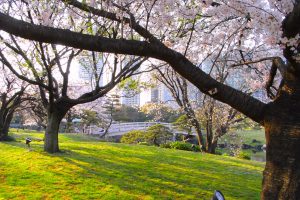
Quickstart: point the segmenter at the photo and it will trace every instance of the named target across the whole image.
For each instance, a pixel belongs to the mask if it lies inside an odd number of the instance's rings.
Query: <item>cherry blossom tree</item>
[[[165,67],[162,70],[162,66],[156,69],[158,73],[154,75],[157,80],[166,86],[172,95],[172,96],[175,100],[177,104],[184,112],[188,119],[190,123],[194,128],[197,134],[197,137],[200,149],[207,152],[207,150],[205,146],[205,140],[201,129],[201,125],[199,121],[196,116],[195,110],[196,108],[192,106],[191,97],[190,99],[188,88],[188,84],[187,80],[183,78],[169,67]]]
[[[300,64],[299,60],[300,4],[299,0],[291,0],[277,1],[271,0],[255,1],[251,0],[229,1],[194,0],[190,1],[173,0],[135,1],[128,0],[106,1],[87,1],[65,0],[49,2],[45,1],[31,1],[3,0],[0,16],[0,29],[11,34],[31,40],[65,45],[80,49],[102,52],[133,55],[153,58],[167,63],[178,73],[197,87],[204,93],[219,101],[227,104],[264,126],[267,142],[267,161],[264,173],[262,199],[300,199],[300,170],[298,166],[300,159],[300,123],[299,90]],[[240,61],[228,59],[228,65],[239,66],[249,69],[249,78],[252,71],[261,71],[260,67],[265,66],[268,70],[264,72],[268,94],[271,98],[271,102],[265,103],[231,86],[220,82],[209,75],[199,67],[202,61],[211,54],[215,54],[222,49],[224,43],[240,55]],[[32,10],[38,7],[44,9],[40,14],[40,18],[36,17],[34,23],[29,23],[29,20],[23,18],[26,2]],[[118,38],[113,38],[106,34],[102,34],[108,24],[118,24],[121,33]],[[93,19],[92,23],[101,29],[92,35],[87,28],[81,30],[83,19]],[[52,20],[48,16],[61,15],[60,20]],[[279,77],[279,85],[274,84]],[[187,43],[190,43],[189,48],[185,48]],[[258,85],[255,81],[249,83]]]
[[[19,81],[14,75],[10,73],[2,67],[0,73],[0,78],[1,82],[0,89],[0,141],[3,141],[8,139],[8,133],[10,124],[13,118],[15,112],[22,107],[22,104],[27,100],[29,100],[28,96],[25,94],[26,86],[23,82]]]
[[[126,59],[122,56],[92,52],[88,52],[54,44],[47,44],[40,42],[32,42],[23,40],[12,35],[3,34],[1,38],[3,41],[3,49],[0,53],[0,59],[6,67],[20,79],[38,87],[42,104],[47,113],[47,124],[45,132],[45,141],[44,150],[50,153],[54,153],[59,151],[58,134],[60,122],[71,108],[77,105],[93,101],[103,96],[117,85],[121,81],[131,76],[146,59],[144,58],[131,56]],[[91,82],[86,87],[82,87],[85,81],[77,82],[70,77],[70,71],[74,68],[72,66],[76,57],[80,58],[82,67],[88,68],[87,73],[91,78],[87,81]],[[37,7],[29,11],[30,7],[29,3],[25,3],[26,11],[22,17],[27,19],[33,25],[36,17],[38,22],[49,23],[44,20],[43,15],[39,18],[42,8]],[[118,37],[118,31],[113,28],[118,25],[113,25],[104,32],[114,38]],[[58,11],[55,16],[53,15],[51,19],[58,21],[61,17]],[[106,78],[105,83],[101,84],[101,80]],[[95,30],[89,30],[91,34]],[[88,24],[91,20],[86,20]],[[91,25],[87,25],[92,29]]]

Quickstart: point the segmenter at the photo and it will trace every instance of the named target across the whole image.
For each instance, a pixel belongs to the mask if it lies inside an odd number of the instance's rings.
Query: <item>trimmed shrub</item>
[[[215,153],[217,155],[222,155],[222,151],[218,150],[216,150]]]
[[[242,152],[240,152],[235,156],[238,158],[243,159],[250,160],[251,158],[249,154],[241,151]]]
[[[148,144],[153,145],[160,146],[158,145],[166,143],[172,139],[173,135],[170,131],[169,128],[164,126],[160,124],[156,124],[148,128],[145,135],[145,140]]]
[[[138,130],[135,130],[131,131],[123,135],[120,141],[121,143],[132,144],[137,144],[143,142],[145,142],[145,132],[143,131]]]
[[[160,144],[161,149],[162,148],[166,148],[170,149],[171,147],[170,143],[166,143],[164,144]]]
[[[177,141],[175,142],[170,143],[170,147],[174,149],[182,150],[191,151],[200,151],[200,150],[199,146],[198,146],[188,143]]]
[[[147,146],[150,145],[146,142],[139,142],[138,145],[143,145]]]

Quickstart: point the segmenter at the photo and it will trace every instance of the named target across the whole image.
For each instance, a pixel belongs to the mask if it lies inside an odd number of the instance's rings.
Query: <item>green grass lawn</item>
[[[241,135],[242,138],[244,143],[248,144],[253,145],[255,145],[255,143],[253,144],[252,141],[254,139],[255,139],[261,143],[261,144],[265,144],[266,140],[265,139],[265,134],[263,129],[259,129],[261,130],[240,130],[236,132]]]
[[[244,130],[230,131],[237,133],[240,137],[240,138],[245,144],[254,145],[258,143],[252,143],[253,139],[257,140],[261,144],[265,144],[265,134],[263,129],[258,129],[260,130]],[[227,134],[220,139],[220,143],[224,143],[225,140],[230,141],[230,134]]]
[[[263,129],[257,130],[253,129],[255,130],[241,130],[233,131],[231,132],[236,133],[239,135],[239,139],[237,139],[242,141],[242,143],[238,141],[237,144],[246,144],[250,145],[254,147],[257,145],[262,145],[266,143],[264,130]],[[266,160],[266,156],[265,152],[261,151],[254,153],[253,152],[250,148],[249,150],[241,150],[245,153],[247,154],[252,158],[250,159],[262,161],[264,162]],[[219,143],[225,143],[225,141],[229,142],[234,144],[235,142],[231,140],[231,138],[230,133],[221,138],[219,141]],[[225,153],[229,154],[231,150],[227,149],[220,149],[219,147],[218,151],[221,153]],[[255,138],[256,142],[252,142]]]
[[[52,155],[42,152],[43,142],[36,140],[32,142],[32,151],[28,150],[24,143],[24,138],[29,136],[35,139],[44,137],[38,133],[14,133],[18,141],[0,143],[0,199],[100,199],[171,199],[194,199],[203,200],[210,199],[214,190],[221,190],[229,200],[235,200],[247,199],[252,200],[259,199],[261,186],[263,163],[256,162],[227,157],[169,149],[137,145],[128,145],[96,141],[95,138],[80,135],[60,134],[60,148],[65,152]]]

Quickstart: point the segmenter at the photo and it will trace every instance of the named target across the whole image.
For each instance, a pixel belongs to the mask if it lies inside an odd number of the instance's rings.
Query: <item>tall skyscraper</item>
[[[99,82],[100,86],[102,86],[104,84],[103,63],[102,59],[100,58],[97,59],[96,70],[93,65],[93,61],[91,60],[90,56],[82,56],[78,61],[80,65],[79,66],[79,72],[78,70],[79,75],[78,75],[80,79],[85,81],[90,84],[95,84],[96,78],[95,74],[97,74],[98,78],[100,75]],[[103,72],[102,73],[102,74],[99,73]]]

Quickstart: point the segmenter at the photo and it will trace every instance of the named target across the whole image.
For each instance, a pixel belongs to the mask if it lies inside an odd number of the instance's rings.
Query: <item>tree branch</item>
[[[204,93],[209,95],[214,98],[230,105],[234,108],[243,113],[255,121],[263,124],[264,116],[264,112],[265,104],[262,102],[240,91],[219,82],[212,78],[192,63],[181,54],[168,48],[162,44],[120,39],[111,39],[103,37],[83,34],[61,29],[35,25],[18,20],[2,13],[0,13],[0,29],[5,31],[27,39],[59,44],[93,51],[125,54],[156,58],[164,61],[170,64],[174,70],[193,84]],[[211,91],[216,91],[212,93]]]

